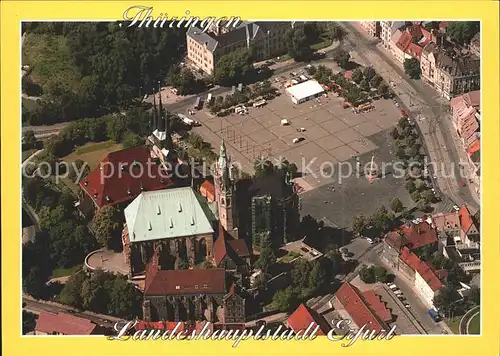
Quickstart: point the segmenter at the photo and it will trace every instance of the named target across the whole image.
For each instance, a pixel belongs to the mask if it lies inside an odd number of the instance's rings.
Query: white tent
[[[313,80],[308,80],[308,81],[295,85],[286,89],[287,94],[291,97],[293,103],[298,104],[311,99],[312,98],[316,97],[320,94],[324,92],[323,88],[317,81]]]

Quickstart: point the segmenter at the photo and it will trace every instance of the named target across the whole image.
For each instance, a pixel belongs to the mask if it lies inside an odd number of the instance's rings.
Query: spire
[[[221,170],[224,170],[227,166],[227,154],[225,145],[224,140],[222,140],[220,148],[219,158],[218,161],[218,165]]]
[[[157,129],[158,125],[158,110],[156,100],[156,94],[154,90],[153,91],[153,131]]]
[[[158,85],[159,103],[159,119],[157,128],[160,133],[165,132],[165,121],[164,112],[162,104],[161,93],[161,83],[162,82],[158,81]]]

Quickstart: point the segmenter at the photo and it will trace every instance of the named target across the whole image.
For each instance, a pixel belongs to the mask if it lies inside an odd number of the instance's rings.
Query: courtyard
[[[342,107],[343,99],[332,94],[297,105],[293,104],[282,88],[282,95],[268,102],[263,108],[249,108],[248,114],[242,115],[234,114],[224,117],[215,117],[204,111],[196,113],[195,118],[203,124],[193,130],[199,134],[217,150],[223,138],[229,154],[234,162],[238,162],[244,171],[252,174],[254,161],[260,157],[273,161],[284,158],[296,164],[303,177],[296,179],[296,183],[306,191],[335,181],[335,177],[331,175],[331,166],[374,152],[380,145],[369,138],[394,126],[400,117],[399,111],[391,100],[379,100],[374,103],[375,111],[357,114]],[[291,124],[284,126],[280,124],[284,118]],[[301,142],[293,143],[294,138],[304,138]]]

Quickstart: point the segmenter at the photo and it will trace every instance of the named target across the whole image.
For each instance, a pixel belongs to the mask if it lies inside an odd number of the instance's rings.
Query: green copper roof
[[[139,242],[148,241],[166,238],[171,238],[211,233],[214,231],[211,224],[193,191],[189,186],[184,188],[178,188],[147,192],[142,193],[125,208],[125,218],[131,242]]]

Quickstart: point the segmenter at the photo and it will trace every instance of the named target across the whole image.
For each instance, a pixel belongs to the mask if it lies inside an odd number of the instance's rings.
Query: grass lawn
[[[78,159],[80,159],[87,163],[90,169],[94,169],[97,165],[105,156],[111,152],[117,151],[122,149],[122,145],[116,143],[112,141],[104,141],[106,142],[92,143],[88,143],[76,149],[72,153],[67,156],[62,158],[62,160],[68,163],[72,163]]]
[[[70,268],[57,268],[52,271],[52,278],[57,278],[71,275],[78,271],[78,270],[82,268],[82,264],[80,264]]]
[[[445,321],[448,326],[453,332],[455,334],[459,334],[459,327],[461,319],[462,319],[462,315],[460,316],[456,316],[452,318],[445,318]]]
[[[330,40],[326,40],[312,45],[310,46],[312,50],[316,51],[327,47],[331,45],[332,43],[332,41]]]
[[[470,320],[468,328],[468,334],[479,335],[480,333],[480,314],[478,313]]]
[[[30,76],[37,84],[43,85],[50,82],[52,86],[56,85],[60,87],[63,86],[67,89],[72,88],[74,89],[78,87],[79,77],[74,61],[67,44],[67,40],[62,36],[58,36],[45,34],[30,33],[26,35],[22,51],[22,55],[25,63],[31,66],[33,70]]]

